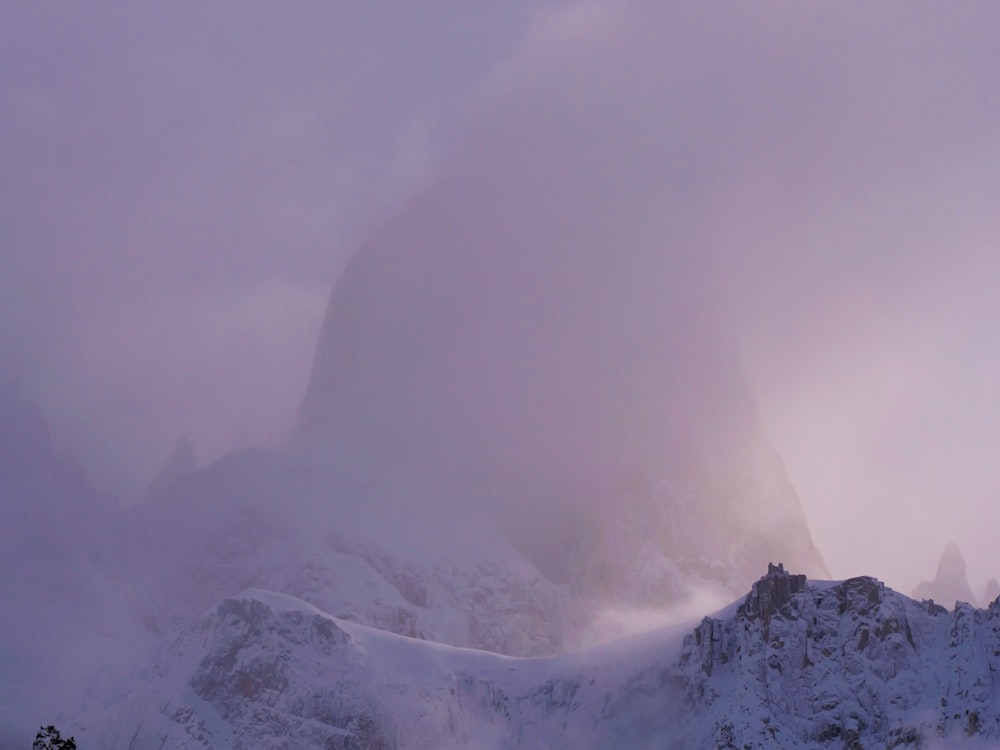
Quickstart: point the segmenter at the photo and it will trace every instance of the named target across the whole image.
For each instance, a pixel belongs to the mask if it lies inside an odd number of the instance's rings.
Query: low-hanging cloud
[[[435,245],[416,262],[431,286],[441,274],[466,275],[478,305],[503,322],[483,344],[473,378],[486,383],[495,372],[510,395],[519,388],[503,365],[504,353],[551,370],[558,386],[511,399],[572,415],[554,431],[533,452],[570,466],[582,456],[609,455],[583,447],[606,408],[644,410],[653,391],[671,392],[671,350],[685,357],[682,393],[703,385],[696,416],[707,435],[737,406],[712,402],[713,380],[729,381],[732,369],[748,368],[763,413],[803,495],[816,535],[836,574],[873,572],[906,589],[949,535],[964,538],[978,576],[989,573],[972,516],[987,511],[994,481],[978,447],[993,444],[988,395],[976,384],[995,365],[975,331],[997,313],[984,281],[995,271],[998,100],[989,95],[998,61],[986,29],[998,12],[982,5],[956,14],[929,4],[747,5],[623,3],[579,3],[540,12],[519,49],[495,70],[471,106],[463,149],[439,182],[372,238],[373,247]],[[520,416],[480,412],[471,396],[454,423],[437,412],[411,414],[414,424],[466,436],[487,421],[502,435]],[[563,348],[514,351],[504,337],[516,329]],[[386,296],[402,316],[412,278],[401,272]],[[419,364],[426,338],[403,323],[401,334]],[[441,323],[470,299],[441,292]],[[389,399],[379,425],[404,413],[408,405]],[[454,384],[441,384],[442,393],[425,399],[427,409],[456,395]],[[727,338],[743,352],[742,363],[725,355]],[[438,377],[416,368],[410,385]],[[320,411],[307,399],[304,419]],[[474,440],[455,439],[456,453]],[[573,320],[558,319],[561,303]]]
[[[934,3],[745,4],[582,1],[544,9],[524,2],[480,19],[456,2],[427,8],[385,2],[355,12],[332,8],[301,15],[264,6],[125,10],[108,3],[80,9],[7,8],[1,84],[15,114],[3,124],[2,375],[22,374],[82,433],[111,429],[120,448],[139,429],[164,450],[182,430],[209,444],[209,456],[248,442],[277,440],[289,423],[302,386],[328,282],[360,240],[444,163],[446,175],[483,175],[522,203],[506,207],[544,225],[582,210],[605,218],[606,237],[582,236],[580,246],[608,239],[579,269],[574,293],[621,301],[621,316],[588,322],[622,331],[624,351],[661,334],[665,305],[641,306],[666,278],[678,316],[707,304],[711,326],[696,335],[728,336],[741,351],[765,421],[803,498],[814,535],[834,574],[875,573],[906,588],[933,571],[933,547],[955,537],[979,579],[996,572],[988,540],[991,501],[1000,488],[991,458],[1000,437],[996,416],[995,296],[1000,100],[995,83],[1000,63],[991,35],[1000,11],[985,3],[948,8]],[[499,279],[531,273],[557,281],[579,251],[568,247],[535,264],[518,255],[497,259]],[[108,463],[156,463],[149,448]],[[459,191],[453,211],[476,199]]]
[[[250,443],[283,441],[301,395],[329,284],[365,233],[420,185],[447,145],[460,99],[509,44],[527,16],[521,1],[484,11],[450,0],[420,5],[379,1],[352,8],[310,2],[290,10],[255,1],[137,8],[100,0],[75,8],[13,2],[0,10],[0,90],[4,104],[0,137],[0,380],[18,376],[25,390],[46,404],[60,444],[72,446],[102,485],[133,491],[146,482],[180,433],[190,434],[202,460]]]

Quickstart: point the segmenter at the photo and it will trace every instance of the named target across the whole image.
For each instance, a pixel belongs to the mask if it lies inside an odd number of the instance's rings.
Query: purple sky
[[[768,426],[798,488],[816,540],[835,576],[873,573],[905,589],[933,573],[939,549],[955,538],[969,559],[974,589],[1000,570],[992,539],[1000,481],[996,278],[1000,269],[1000,53],[993,39],[1000,17],[996,4],[888,3],[570,3],[556,11],[526,0],[480,7],[458,0],[362,3],[357,11],[336,4],[174,3],[164,5],[7,3],[0,19],[0,378],[15,375],[46,405],[59,435],[109,485],[128,488],[146,479],[180,433],[191,435],[203,459],[236,447],[282,441],[301,397],[331,282],[366,234],[454,157],[489,170],[535,158],[537,180],[565,172],[574,154],[590,154],[580,171],[610,204],[665,205],[684,216],[684,235],[722,292],[722,311],[743,348]],[[663,162],[635,160],[650,143],[662,144]]]

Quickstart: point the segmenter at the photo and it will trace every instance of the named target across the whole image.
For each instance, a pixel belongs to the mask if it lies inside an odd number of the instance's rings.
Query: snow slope
[[[143,748],[176,747],[207,748],[481,748],[621,746],[653,732],[661,736],[677,718],[669,707],[650,703],[677,689],[662,679],[679,652],[681,630],[665,631],[575,655],[532,659],[508,657],[414,640],[333,618],[297,599],[252,589],[225,601],[167,645],[143,678],[148,687],[132,695],[111,720],[91,717],[82,732],[100,736],[99,746]]]

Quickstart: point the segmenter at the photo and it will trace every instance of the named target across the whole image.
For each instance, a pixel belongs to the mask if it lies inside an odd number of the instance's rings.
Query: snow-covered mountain
[[[337,620],[298,600],[255,589],[225,601],[165,647],[146,678],[146,688],[130,696],[101,736],[101,744],[114,747],[269,748],[481,748],[557,746],[584,747],[619,734],[637,737],[644,726],[662,723],[670,713],[657,710],[642,711],[646,691],[658,682],[657,669],[666,667],[679,649],[679,637],[670,640],[664,653],[662,638],[565,657],[521,659],[427,643]],[[642,675],[632,673],[636,658],[647,663]]]
[[[629,588],[617,598],[550,578],[507,537],[501,520],[481,501],[457,508],[455,502],[386,478],[362,480],[293,455],[257,450],[234,454],[199,471],[178,473],[143,503],[125,510],[93,490],[55,456],[40,409],[11,390],[3,402],[0,521],[10,533],[0,547],[2,608],[0,638],[0,748],[18,747],[39,724],[66,721],[125,682],[124,670],[159,639],[191,623],[219,601],[251,586],[286,593],[349,621],[416,638],[513,655],[542,655],[565,651],[630,628],[608,614],[620,606],[702,586],[659,554],[640,545],[617,548],[623,560],[636,559]],[[641,526],[641,519],[627,513],[612,521],[627,531]]]
[[[961,603],[951,611],[929,600],[919,602],[893,591],[874,578],[862,577],[834,583],[811,582],[773,567],[739,606],[721,616],[706,618],[693,634],[686,637],[677,672],[683,677],[685,701],[695,709],[686,721],[690,747],[791,748],[1000,747],[1000,688],[996,675],[1000,665],[1000,599],[983,610]]]
[[[55,722],[90,746],[142,748],[477,747],[932,747],[934,742],[1000,743],[1000,710],[993,677],[1000,664],[1000,604],[980,611],[962,603],[953,611],[894,593],[872,578],[823,584],[773,568],[745,599],[698,624],[586,648],[607,610],[663,601],[711,584],[649,542],[649,518],[674,512],[642,492],[602,521],[612,530],[591,559],[581,557],[577,579],[555,581],[504,530],[504,518],[484,502],[457,503],[389,475],[379,481],[326,466],[300,454],[248,451],[171,480],[170,489],[125,512],[88,488],[85,480],[54,456],[41,413],[24,398],[4,393],[3,522],[24,532],[0,548],[4,568],[1,655],[4,671],[0,747],[20,747],[39,724]],[[611,571],[587,565],[604,558]]]
[[[130,520],[152,584],[157,620],[165,630],[190,620],[225,597],[251,586],[291,594],[342,618],[408,636],[513,654],[543,654],[560,649],[565,631],[564,613],[579,612],[567,588],[549,581],[507,541],[492,517],[478,511],[446,512],[420,496],[375,482],[363,484],[280,453],[250,451],[233,455],[178,483],[169,496],[132,510]]]
[[[91,714],[87,730],[109,747],[272,748],[625,748],[852,748],[987,747],[1000,743],[1000,694],[994,677],[1000,664],[1000,601],[981,611],[964,604],[950,611],[930,602],[916,602],[867,577],[838,582],[808,581],[777,566],[756,583],[748,596],[691,629],[677,626],[570,655],[542,658],[512,658],[409,639],[333,618],[302,601],[254,589],[226,600],[165,645],[143,677],[143,687],[107,714]]]
[[[248,451],[173,478],[167,489],[127,512],[88,487],[84,478],[55,456],[39,409],[9,389],[0,400],[0,485],[4,528],[20,530],[1,547],[2,591],[0,748],[21,747],[39,724],[56,722],[86,747],[318,748],[585,747],[761,748],[980,747],[1000,744],[1000,701],[993,678],[1000,663],[1000,602],[980,611],[961,603],[953,610],[907,598],[866,577],[831,584],[771,569],[746,598],[706,620],[584,649],[606,610],[671,600],[712,583],[650,541],[649,523],[672,518],[678,508],[635,485],[621,490],[631,500],[601,517],[608,536],[591,538],[593,556],[579,555],[577,576],[555,580],[505,529],[504,515],[478,497],[465,504],[446,494],[470,491],[462,485],[414,486],[390,473],[378,480],[294,453]]]
[[[3,749],[23,747],[39,724],[55,722],[85,748],[537,748],[779,748],[982,747],[1000,743],[1000,701],[993,678],[1000,663],[1000,602],[980,611],[962,603],[954,610],[907,598],[868,578],[822,583],[772,568],[749,595],[711,617],[581,650],[587,629],[614,600],[597,598],[596,588],[552,581],[498,531],[498,518],[476,502],[461,510],[386,481],[362,483],[295,455],[250,451],[173,481],[171,491],[127,513],[116,509],[53,456],[40,413],[25,400],[6,393],[4,442],[23,453],[3,472],[3,522],[27,532],[0,549],[9,576],[3,578]],[[628,511],[615,520],[628,544],[616,551],[647,563],[634,568],[633,592],[652,591],[659,585],[691,586],[692,576],[642,546],[642,515]]]

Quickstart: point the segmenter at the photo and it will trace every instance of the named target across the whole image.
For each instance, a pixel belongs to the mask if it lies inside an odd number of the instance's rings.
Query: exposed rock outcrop
[[[776,565],[769,563],[767,574],[752,585],[752,589],[740,609],[740,614],[750,619],[761,618],[766,624],[773,614],[791,601],[792,596],[805,590],[806,576],[802,574],[790,574],[786,572],[782,563]]]

